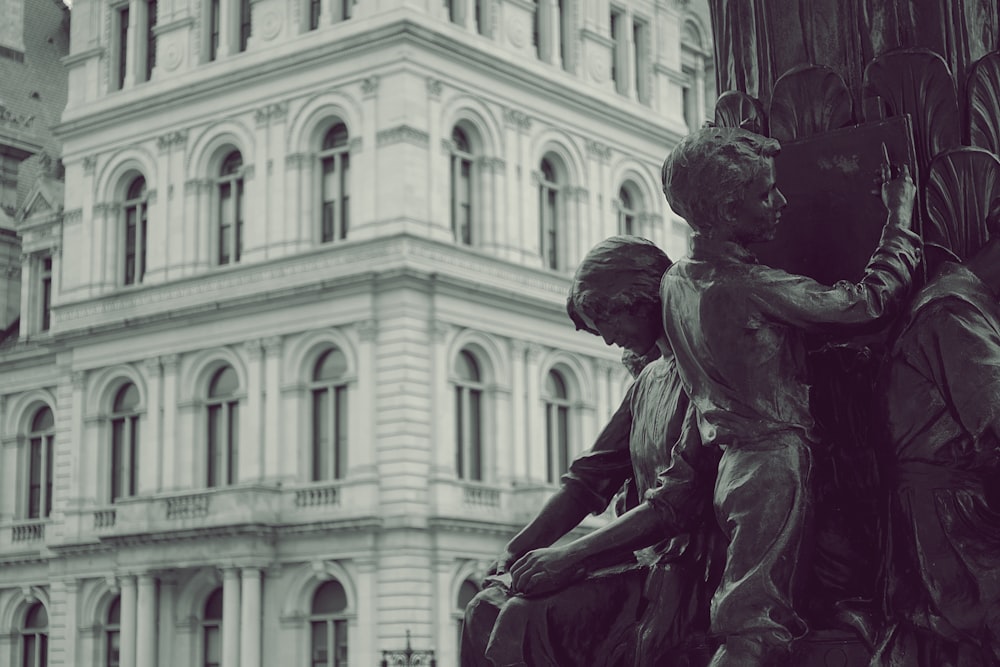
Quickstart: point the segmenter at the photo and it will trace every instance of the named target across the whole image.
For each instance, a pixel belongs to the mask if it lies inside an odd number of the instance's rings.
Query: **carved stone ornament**
[[[268,10],[261,16],[259,25],[260,33],[264,40],[271,41],[280,33],[282,26],[282,18],[280,13],[274,10]]]
[[[968,100],[970,120],[970,140],[972,145],[1000,154],[1000,91],[1000,53],[990,53],[980,60],[973,69],[968,82]]]
[[[841,76],[831,68],[820,66],[800,66],[782,75],[775,84],[771,100],[769,119],[771,136],[783,142],[807,137],[823,132],[844,127],[853,123],[852,101],[850,93]]]

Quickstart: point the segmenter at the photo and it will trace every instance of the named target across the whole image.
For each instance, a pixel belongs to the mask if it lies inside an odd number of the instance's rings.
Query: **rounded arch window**
[[[22,667],[46,667],[48,663],[48,617],[46,609],[41,602],[36,602],[27,611],[21,632]]]
[[[137,489],[139,440],[139,415],[138,411],[140,400],[138,389],[134,383],[128,382],[121,386],[115,394],[112,404],[112,412],[110,417],[111,429],[111,441],[110,500],[115,503],[119,498],[135,496]]]
[[[544,401],[547,449],[547,478],[550,483],[556,483],[567,470],[569,461],[569,440],[571,405],[569,399],[568,385],[564,375],[560,371],[553,369],[547,374],[544,387]]]
[[[239,379],[234,369],[227,365],[216,370],[209,383],[206,406],[207,431],[207,486],[211,488],[233,484],[237,480],[239,427],[239,401],[237,395],[239,388]]]
[[[333,347],[321,353],[312,367],[310,388],[311,400],[311,481],[328,481],[344,478],[346,471],[346,458],[348,442],[348,388],[346,376],[348,368],[346,356],[339,348]]]
[[[54,428],[55,424],[53,412],[48,406],[41,406],[33,415],[28,436],[27,465],[27,496],[25,504],[27,518],[46,518],[50,516],[52,505],[54,448]]]
[[[558,172],[555,160],[552,156],[547,155],[540,163],[539,210],[540,250],[544,265],[551,269],[559,269],[562,261],[560,249],[563,208]]]
[[[243,159],[239,150],[232,150],[222,160],[217,181],[217,192],[218,206],[217,215],[218,265],[224,265],[239,262],[242,251],[243,231],[245,207],[244,195]]]
[[[483,481],[483,395],[484,389],[479,362],[474,354],[464,348],[459,353],[455,362],[456,430],[456,473],[459,478],[475,481]]]
[[[345,614],[347,610],[347,597],[343,586],[337,580],[330,580],[319,586],[313,595],[310,610],[311,652],[311,667],[341,667],[348,664],[348,632]]]
[[[104,642],[105,658],[104,663],[105,667],[119,667],[120,663],[120,596],[116,596],[109,606],[106,616],[104,626]]]
[[[146,268],[148,217],[147,192],[145,177],[138,175],[133,178],[127,187],[122,209],[123,241],[121,246],[123,253],[123,273],[121,279],[124,285],[132,285],[142,282]]]
[[[204,604],[202,618],[202,661],[203,667],[220,667],[222,654],[222,639],[221,632],[223,620],[223,591],[221,587],[215,589],[209,596]]]
[[[459,125],[454,125],[451,136],[451,223],[455,241],[465,245],[472,245],[475,241],[474,237],[477,191],[476,185],[477,171],[469,130]]]
[[[324,243],[345,239],[349,228],[349,171],[350,167],[349,136],[347,126],[342,122],[337,121],[325,132],[318,155],[320,219],[319,241]]]
[[[636,235],[640,234],[639,225],[639,214],[642,207],[642,198],[635,184],[631,182],[626,182],[620,187],[618,195],[618,233],[624,235]]]

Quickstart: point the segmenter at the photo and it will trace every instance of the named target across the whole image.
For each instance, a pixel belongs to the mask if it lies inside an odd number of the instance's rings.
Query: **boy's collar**
[[[755,255],[745,247],[733,241],[718,241],[697,233],[692,239],[692,247],[691,258],[697,260],[708,260],[719,259],[730,260],[743,263],[757,263],[758,261]]]

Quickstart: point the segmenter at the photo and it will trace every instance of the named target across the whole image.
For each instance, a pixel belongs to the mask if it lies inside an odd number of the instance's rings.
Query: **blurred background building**
[[[686,229],[660,195],[659,164],[678,138],[705,120],[714,91],[707,3],[650,0],[74,0],[71,12],[55,0],[0,0],[0,568],[0,664],[24,666],[376,666],[385,650],[403,649],[409,629],[414,649],[433,649],[439,666],[455,666],[462,611],[486,565],[551,492],[568,461],[586,448],[622,397],[627,381],[616,350],[572,328],[563,309],[571,271],[591,245],[612,233],[642,234],[677,257],[686,251]]]

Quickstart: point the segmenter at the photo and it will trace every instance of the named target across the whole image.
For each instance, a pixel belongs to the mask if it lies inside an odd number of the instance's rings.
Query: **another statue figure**
[[[717,449],[702,447],[691,408],[676,373],[673,356],[662,330],[659,283],[670,261],[654,244],[635,237],[612,237],[592,249],[576,272],[566,309],[577,326],[641,356],[660,356],[643,367],[624,401],[589,452],[573,462],[560,488],[536,518],[510,541],[492,570],[496,573],[510,572],[510,587],[488,586],[467,608],[461,660],[464,666],[493,665],[570,666],[652,665],[669,655],[673,665],[703,664],[707,657],[689,664],[705,639],[708,623],[708,605],[724,555],[713,550],[722,544],[711,512],[711,491],[718,459]],[[549,546],[578,524],[588,511],[601,513],[627,478],[632,478],[641,503],[602,528],[562,546]]]
[[[1000,465],[1000,224],[995,215],[988,228],[990,240],[971,257],[956,257],[965,263],[946,262],[917,296],[891,349],[876,389],[886,431],[882,478],[890,488],[885,550],[884,601],[888,624],[873,664],[886,667],[982,667],[1000,665],[1000,497],[996,486]]]
[[[889,214],[882,237],[859,284],[843,282],[831,286],[758,264],[746,245],[772,239],[786,200],[776,186],[773,158],[781,148],[775,140],[734,128],[706,128],[682,140],[666,159],[662,172],[664,193],[673,210],[685,218],[695,232],[690,259],[678,261],[665,275],[661,290],[664,326],[684,387],[697,411],[703,444],[721,449],[714,501],[718,520],[729,546],[722,581],[711,603],[711,631],[724,642],[712,659],[712,667],[750,667],[788,663],[793,642],[808,630],[795,600],[809,561],[812,448],[816,443],[805,373],[805,333],[814,331],[847,332],[888,319],[909,289],[919,257],[919,238],[909,230],[915,189],[905,165],[899,178],[890,178],[889,165],[883,167],[881,196]]]

